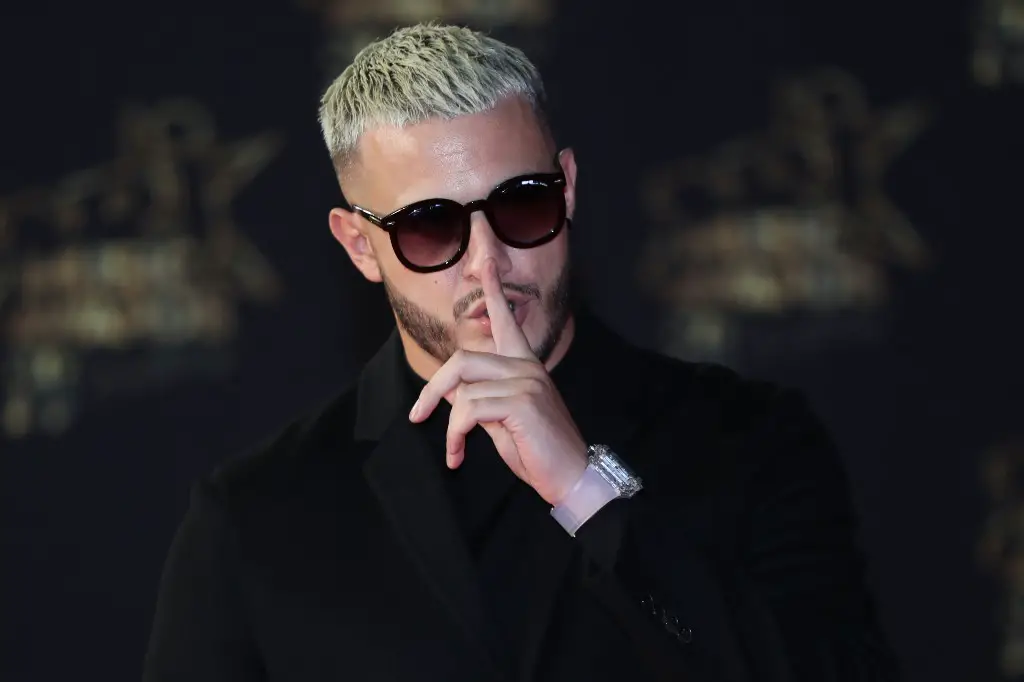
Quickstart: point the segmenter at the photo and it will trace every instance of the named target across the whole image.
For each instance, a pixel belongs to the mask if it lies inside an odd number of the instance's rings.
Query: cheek
[[[432,315],[446,321],[451,319],[457,282],[446,272],[441,273],[423,274],[409,273],[405,284],[407,296],[423,309]]]
[[[553,260],[561,263],[567,256],[569,248],[570,230],[564,226],[555,239],[540,248],[544,253],[546,260]]]
[[[555,241],[534,250],[538,253],[532,254],[527,265],[532,276],[531,279],[539,285],[544,291],[553,286],[566,264],[568,257],[568,243],[562,234]]]

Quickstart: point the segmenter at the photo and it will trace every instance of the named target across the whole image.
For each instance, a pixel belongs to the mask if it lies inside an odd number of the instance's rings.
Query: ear
[[[375,252],[363,225],[363,219],[353,212],[340,208],[335,208],[330,211],[329,220],[330,228],[333,236],[345,249],[352,262],[368,281],[378,283],[382,281],[380,266]]]
[[[558,153],[558,160],[566,179],[566,186],[565,191],[567,215],[570,219],[574,216],[576,200],[576,188],[577,168],[575,160],[574,152],[571,148],[567,148]]]

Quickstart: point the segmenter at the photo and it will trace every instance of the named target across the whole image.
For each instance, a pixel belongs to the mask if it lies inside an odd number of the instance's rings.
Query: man
[[[719,368],[677,361],[630,347],[570,300],[568,249],[578,169],[571,149],[558,150],[544,116],[541,78],[522,52],[464,28],[420,24],[366,47],[325,93],[320,114],[324,136],[350,207],[330,212],[330,230],[365,277],[384,286],[397,323],[395,333],[348,388],[319,414],[291,427],[260,452],[227,465],[199,484],[166,564],[144,678],[194,682],[221,680],[894,680],[893,660],[876,624],[854,538],[854,519],[841,464],[825,432],[797,396]]]

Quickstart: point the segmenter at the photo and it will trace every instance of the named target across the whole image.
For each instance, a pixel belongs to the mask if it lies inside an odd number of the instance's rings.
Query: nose
[[[463,261],[463,276],[481,281],[486,263],[489,258],[494,258],[497,266],[497,272],[502,278],[511,271],[512,265],[508,252],[509,247],[499,240],[482,210],[472,214],[469,243]]]

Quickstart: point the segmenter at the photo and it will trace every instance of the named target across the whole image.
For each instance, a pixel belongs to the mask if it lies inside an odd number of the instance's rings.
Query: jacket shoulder
[[[649,350],[636,348],[634,356],[635,373],[650,390],[661,395],[661,399],[684,406],[689,410],[695,409],[734,422],[741,422],[769,412],[779,401],[798,396],[797,392],[772,382],[749,377],[718,363],[687,361]]]
[[[801,391],[775,382],[745,376],[735,370],[717,363],[687,361],[636,347],[628,365],[634,392],[643,392],[646,412],[657,415],[656,421],[669,424],[693,437],[726,445],[743,459],[762,464],[772,457],[771,452],[780,446],[784,449],[798,443],[814,443],[830,450],[834,448],[831,437]]]
[[[801,392],[774,382],[750,378],[720,364],[689,362],[649,353],[646,360],[660,383],[676,382],[679,386],[669,395],[670,406],[659,410],[653,431],[663,439],[654,441],[649,487],[671,501],[681,494],[700,497],[717,490],[724,505],[740,499],[753,508],[774,497],[792,481],[813,480],[813,485],[842,486],[844,467],[832,438]]]
[[[200,481],[200,486],[230,506],[250,500],[265,501],[284,495],[293,496],[312,486],[322,485],[327,479],[336,480],[338,476],[350,476],[359,470],[358,450],[352,436],[356,412],[357,385],[353,384],[305,417],[292,422],[259,445],[228,459]]]

